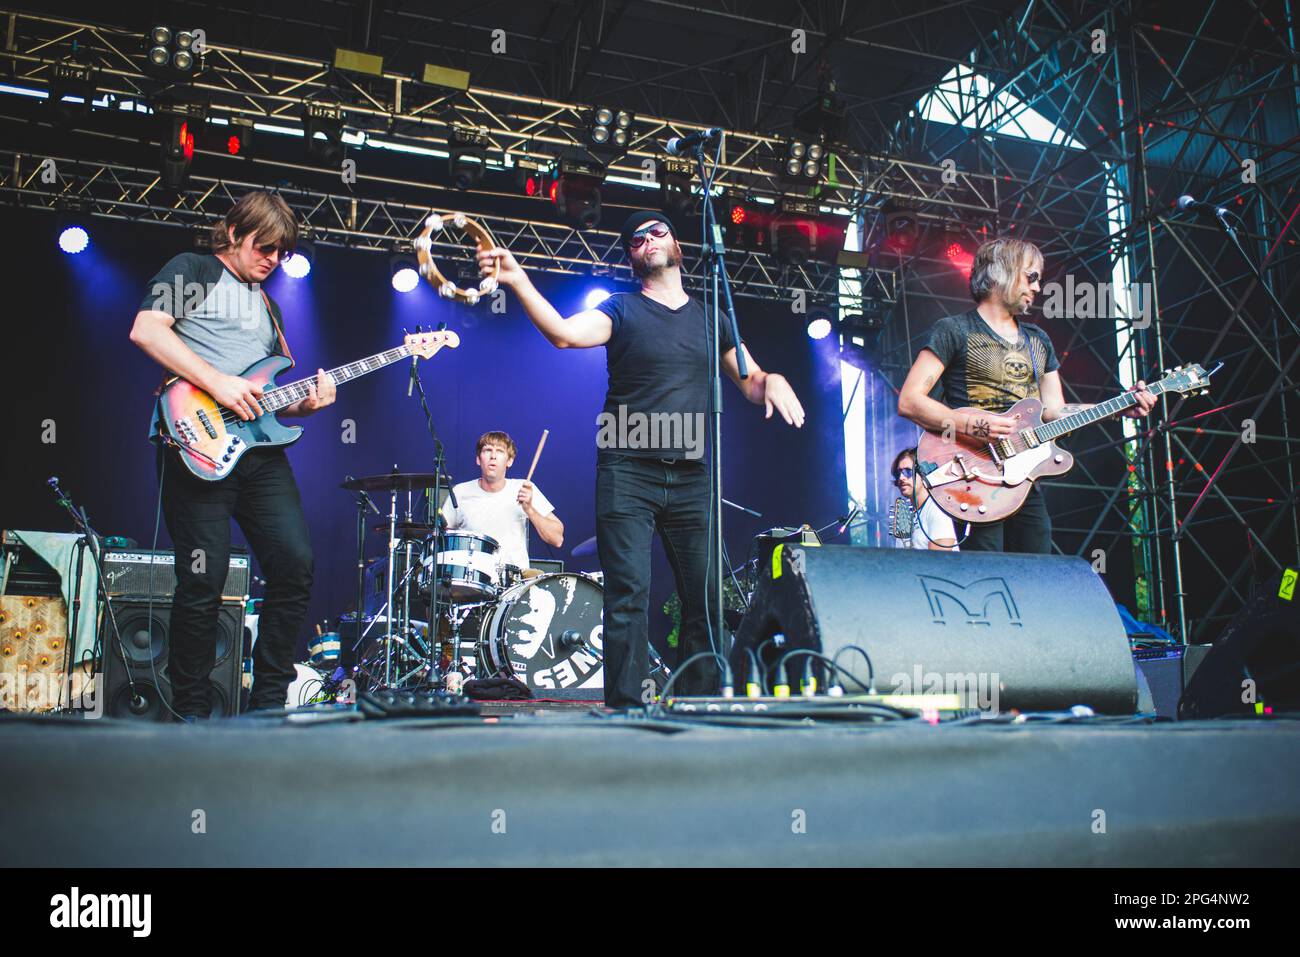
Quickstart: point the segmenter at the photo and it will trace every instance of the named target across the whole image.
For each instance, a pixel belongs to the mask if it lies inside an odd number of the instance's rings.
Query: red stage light
[[[192,160],[194,148],[194,137],[188,130],[188,123],[182,123],[179,128],[178,141],[183,153],[184,158],[187,163]]]
[[[241,143],[240,138],[236,135],[232,135],[228,138],[227,145],[227,150],[230,155],[239,155],[241,148]]]
[[[540,187],[537,177],[533,176],[528,176],[525,181],[525,194],[530,197],[534,197],[538,194]]]
[[[548,194],[551,201],[555,202],[557,197],[558,187],[558,180],[556,180],[551,183]]]
[[[950,260],[956,260],[963,255],[964,251],[961,245],[954,242],[947,247],[947,255]]]
[[[738,225],[744,223],[746,219],[746,211],[744,207],[740,205],[734,205],[731,210],[730,216],[733,223]]]

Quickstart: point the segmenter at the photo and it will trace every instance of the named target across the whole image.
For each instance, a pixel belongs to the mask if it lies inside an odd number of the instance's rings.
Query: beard
[[[644,258],[630,260],[630,267],[633,273],[638,279],[643,281],[654,277],[671,268],[680,267],[683,260],[681,248],[675,238],[671,247],[665,247],[665,258],[663,263],[659,265],[648,265]]]

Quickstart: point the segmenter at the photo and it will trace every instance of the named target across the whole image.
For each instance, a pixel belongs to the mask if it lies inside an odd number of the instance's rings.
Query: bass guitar
[[[225,478],[249,448],[259,446],[285,446],[301,438],[302,426],[283,426],[273,414],[307,397],[309,385],[314,385],[315,376],[277,387],[274,378],[293,363],[287,356],[273,355],[254,363],[241,376],[263,388],[259,403],[263,411],[257,418],[245,422],[234,412],[220,405],[204,390],[179,377],[167,382],[159,396],[159,427],[166,441],[179,449],[182,462],[196,477],[213,482]],[[406,335],[402,346],[327,371],[338,385],[412,356],[428,359],[444,347],[457,348],[460,340],[455,332],[445,330]]]
[[[1042,404],[1037,398],[1023,398],[1003,414],[1017,420],[1017,430],[993,442],[970,436],[925,431],[917,445],[917,470],[925,482],[937,507],[957,521],[981,524],[1002,521],[1016,513],[1023,504],[1037,478],[1065,474],[1073,465],[1072,454],[1056,445],[1054,439],[1136,405],[1135,394],[1127,392],[1085,410],[1046,423],[1042,422]],[[1146,389],[1156,395],[1168,392],[1188,394],[1207,392],[1210,375],[1200,365],[1192,364],[1167,371],[1166,376]],[[954,411],[978,414],[987,410],[965,408]]]

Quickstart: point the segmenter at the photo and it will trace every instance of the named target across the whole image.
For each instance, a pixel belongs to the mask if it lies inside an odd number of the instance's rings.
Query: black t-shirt
[[[952,408],[973,407],[1001,414],[1021,399],[1030,396],[1040,398],[1037,379],[1060,367],[1049,337],[1039,326],[1019,321],[1019,337],[1014,345],[995,333],[974,308],[968,313],[942,318],[932,328],[925,346],[944,363],[945,368],[940,380],[943,386],[945,404]]]
[[[679,309],[671,309],[639,293],[614,294],[595,307],[611,318],[612,330],[607,349],[608,388],[597,444],[629,455],[669,458],[696,458],[702,450],[709,386],[709,332],[702,303],[692,298]],[[721,356],[735,347],[725,315],[720,324]]]

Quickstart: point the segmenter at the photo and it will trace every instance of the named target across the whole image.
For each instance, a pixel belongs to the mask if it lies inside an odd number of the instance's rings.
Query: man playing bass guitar
[[[255,653],[250,710],[282,708],[292,677],[295,645],[307,608],[313,576],[313,561],[306,520],[294,475],[283,447],[250,448],[221,481],[204,481],[186,469],[175,449],[163,449],[161,504],[175,552],[176,589],[171,616],[169,665],[175,714],[188,722],[210,716],[209,674],[214,666],[219,607],[229,564],[232,517],[240,524],[267,581]],[[206,391],[220,404],[247,422],[261,416],[261,386],[239,375],[252,364],[277,352],[287,355],[278,308],[260,287],[297,244],[297,223],[291,208],[277,195],[256,191],[245,194],[213,229],[213,254],[183,253],[171,259],[153,279],[130,332],[131,341],[167,370]],[[335,401],[336,383],[321,369],[306,397],[279,411],[280,416],[306,416]]]

